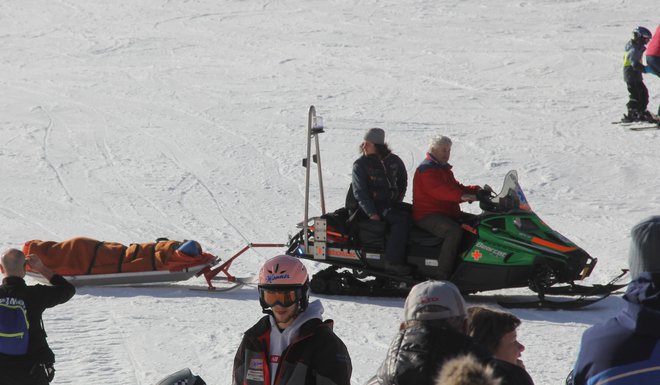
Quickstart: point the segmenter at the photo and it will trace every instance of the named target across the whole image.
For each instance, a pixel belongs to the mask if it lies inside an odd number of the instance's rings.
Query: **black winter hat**
[[[642,272],[651,272],[660,273],[660,216],[652,216],[634,226],[631,232],[631,243],[629,255],[629,266],[632,279],[637,279]]]

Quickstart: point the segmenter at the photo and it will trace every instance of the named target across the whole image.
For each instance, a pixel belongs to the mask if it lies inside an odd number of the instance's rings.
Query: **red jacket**
[[[459,206],[462,194],[475,194],[481,187],[476,185],[466,186],[459,183],[455,178],[451,170],[452,166],[448,164],[440,164],[432,155],[427,153],[426,159],[419,165],[414,175],[413,182],[413,220],[417,221],[431,214],[441,214],[456,219],[460,217],[461,211]]]
[[[660,36],[657,34],[660,34],[660,26],[658,26],[645,52],[646,56],[660,56]]]
[[[259,322],[245,332],[243,339],[235,356],[234,363],[232,385],[304,385],[350,385],[352,366],[349,354],[342,340],[332,331],[333,325],[333,320],[322,321],[317,318],[309,320],[300,327],[299,334],[281,355],[277,373],[270,373],[269,341],[271,324],[268,316],[264,316]],[[273,382],[271,376],[276,376]]]

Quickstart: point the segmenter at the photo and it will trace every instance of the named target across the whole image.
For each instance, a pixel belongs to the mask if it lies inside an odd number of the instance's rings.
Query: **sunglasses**
[[[289,307],[298,302],[301,297],[301,288],[291,289],[282,289],[276,290],[261,288],[259,288],[259,292],[261,300],[267,305],[271,307],[278,305],[285,307]]]

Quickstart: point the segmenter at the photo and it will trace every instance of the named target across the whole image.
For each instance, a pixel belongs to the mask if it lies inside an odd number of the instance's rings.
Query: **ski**
[[[660,129],[660,123],[656,124],[643,125],[635,126],[627,126],[628,129],[634,131],[640,131],[647,130]]]
[[[573,300],[564,301],[560,301],[545,299],[538,299],[534,301],[520,302],[497,301],[499,305],[505,308],[533,309],[552,310],[573,310],[580,309],[598,302],[610,296],[607,294],[602,296],[594,298],[590,298],[583,296]]]
[[[612,124],[617,124],[630,130],[634,131],[638,131],[656,129],[660,129],[660,121],[658,122],[632,121],[634,122],[617,121],[612,122]]]

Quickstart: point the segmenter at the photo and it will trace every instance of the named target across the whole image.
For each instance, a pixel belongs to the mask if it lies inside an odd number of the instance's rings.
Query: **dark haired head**
[[[468,318],[468,334],[480,345],[494,355],[502,338],[506,334],[515,331],[522,321],[514,315],[509,313],[497,311],[481,307],[472,307],[467,310]]]

